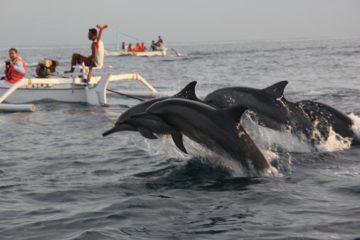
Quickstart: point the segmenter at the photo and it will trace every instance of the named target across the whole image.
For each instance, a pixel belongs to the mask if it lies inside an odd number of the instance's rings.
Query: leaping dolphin
[[[241,106],[238,106],[224,110],[218,109],[198,101],[176,98],[171,98],[154,103],[144,113],[136,116],[142,118],[151,118],[154,116],[161,118],[167,124],[172,127],[172,136],[175,144],[183,151],[182,134],[183,134],[198,143],[221,155],[226,154],[238,162],[249,175],[266,173],[267,174],[274,174],[273,169],[259,149],[241,126],[237,124],[246,108]]]
[[[152,133],[161,134],[169,133],[171,127],[159,119],[154,116],[150,119],[144,119],[132,118],[136,115],[145,111],[148,107],[157,102],[170,98],[183,98],[195,100],[199,100],[198,99],[195,92],[196,80],[188,84],[178,93],[171,97],[164,97],[150,100],[139,104],[129,109],[122,114],[118,119],[114,127],[107,131],[103,133],[103,136],[106,136],[115,132],[124,131],[138,131],[145,137],[150,139],[154,139],[158,138]]]
[[[286,81],[281,81],[263,89],[258,89],[242,87],[232,87],[219,89],[209,94],[205,97],[204,102],[219,108],[226,108],[237,105],[247,107],[255,113],[255,117],[260,125],[276,130],[282,130],[286,129],[298,136],[304,136],[309,139],[309,143],[313,145],[327,139],[329,135],[329,127],[332,127],[334,131],[342,137],[351,139],[353,145],[360,143],[359,137],[352,131],[353,122],[349,117],[337,110],[327,105],[309,100],[305,100],[294,103],[287,100],[284,96],[284,90],[288,82]]]
[[[312,130],[312,125],[309,118],[300,107],[293,103],[286,100],[284,96],[284,90],[288,82],[286,81],[281,81],[263,89],[259,89],[244,87],[232,87],[219,89],[209,94],[205,97],[204,102],[218,108],[226,108],[234,106],[243,106],[254,112],[260,125],[277,130],[289,129],[293,133],[298,134],[303,134],[308,137],[311,136]]]
[[[351,139],[352,145],[356,145],[360,144],[359,136],[356,135],[352,129],[354,122],[345,114],[325,104],[318,102],[308,100],[304,100],[296,103],[309,117],[314,125],[316,125],[316,129],[318,130],[318,135],[315,137],[322,138],[322,139],[316,139],[319,141],[327,139],[329,135],[330,127],[338,134],[342,137]]]

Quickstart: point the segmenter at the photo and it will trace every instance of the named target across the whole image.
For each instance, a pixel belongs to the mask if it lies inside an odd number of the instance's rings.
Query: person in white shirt
[[[104,56],[104,45],[102,41],[97,42],[97,38],[98,34],[97,30],[94,28],[90,28],[88,34],[88,39],[92,41],[91,48],[91,55],[87,57],[82,55],[78,53],[74,53],[72,56],[71,65],[71,69],[63,73],[70,73],[74,72],[75,68],[73,68],[77,65],[82,65],[80,64],[84,63],[84,65],[89,67],[90,71],[94,67],[100,68],[103,66]]]

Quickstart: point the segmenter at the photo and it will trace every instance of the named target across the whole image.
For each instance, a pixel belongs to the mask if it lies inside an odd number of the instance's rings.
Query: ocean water
[[[110,95],[108,107],[46,102],[36,103],[37,111],[33,113],[0,114],[0,240],[21,240],[176,239],[360,239],[360,146],[349,147],[345,142],[333,138],[320,144],[315,152],[303,143],[285,134],[278,134],[246,123],[246,129],[268,158],[275,159],[279,174],[273,177],[263,176],[251,178],[234,173],[216,162],[216,156],[209,156],[204,149],[190,156],[182,155],[167,138],[153,141],[146,140],[137,133],[125,132],[102,137],[104,131],[111,128],[119,115],[139,101]],[[115,73],[138,72],[161,92],[176,92],[193,80],[198,81],[197,92],[200,97],[218,88],[233,86],[265,87],[282,80],[289,80],[284,96],[291,101],[309,99],[325,103],[349,114],[355,122],[354,128],[360,135],[360,39],[341,40],[251,41],[212,44],[202,43],[173,46],[182,56],[174,56],[147,58],[126,58],[106,57],[103,73]],[[60,61],[59,72],[69,67],[70,55],[75,51],[86,54],[90,51],[87,47],[29,47],[19,49],[22,56],[29,64],[29,75],[33,74],[37,61],[48,56]],[[113,83],[110,88],[120,91],[125,89],[146,90],[137,83]],[[7,49],[0,49],[0,69],[7,56]],[[275,142],[282,145],[285,151],[277,152],[270,146]]]

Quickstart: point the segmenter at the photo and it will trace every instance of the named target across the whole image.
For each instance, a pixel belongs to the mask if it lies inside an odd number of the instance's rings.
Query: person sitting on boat
[[[35,72],[37,77],[40,78],[49,78],[53,74],[56,72],[56,68],[59,64],[59,62],[55,60],[47,58],[41,60],[36,67]]]
[[[132,51],[132,44],[130,43],[129,42],[127,51],[130,52]]]
[[[140,50],[140,44],[138,43],[136,43],[136,45],[134,49],[134,51],[139,52]]]
[[[146,51],[146,48],[144,42],[142,42],[141,45],[141,50],[142,52]]]
[[[26,73],[26,62],[18,55],[18,51],[14,48],[10,48],[8,54],[9,52],[9,60],[5,62],[6,66],[5,72],[5,76],[0,79],[4,80],[5,81],[0,81],[0,86],[6,87],[10,87],[13,84],[24,78],[24,77]]]
[[[153,51],[157,51],[157,46],[154,40],[152,40],[151,47],[152,52]]]
[[[162,40],[161,36],[158,36],[158,42],[157,40],[156,44],[159,49],[162,49],[164,45],[164,41]]]
[[[68,71],[63,72],[66,73],[73,73],[75,69],[74,67],[77,65],[81,65],[82,63],[90,68],[96,67],[100,69],[103,65],[104,57],[104,45],[102,41],[100,40],[98,44],[98,48],[96,47],[97,35],[98,34],[96,29],[94,28],[90,28],[88,34],[88,39],[92,41],[91,48],[92,52],[90,56],[86,57],[78,53],[74,53],[72,56],[71,65],[71,69]]]

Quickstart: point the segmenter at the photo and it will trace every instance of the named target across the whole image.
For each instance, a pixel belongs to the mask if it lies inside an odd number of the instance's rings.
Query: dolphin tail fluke
[[[273,95],[277,98],[279,98],[283,97],[284,92],[285,88],[288,83],[288,81],[281,81],[279,82],[274,84],[262,90],[271,95]]]
[[[174,97],[184,98],[186,99],[195,100],[199,100],[197,96],[196,95],[195,91],[195,87],[197,83],[196,81],[192,81],[184,87],[181,91],[174,95]]]
[[[183,138],[181,133],[177,131],[173,131],[172,133],[171,131],[171,135],[174,142],[177,147],[183,152],[187,154],[187,151],[183,144]]]

